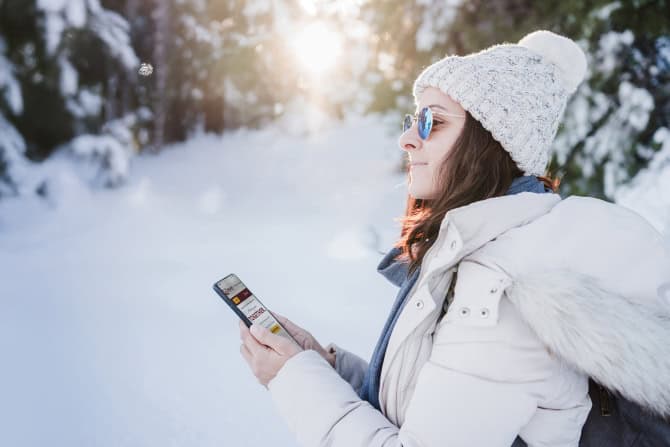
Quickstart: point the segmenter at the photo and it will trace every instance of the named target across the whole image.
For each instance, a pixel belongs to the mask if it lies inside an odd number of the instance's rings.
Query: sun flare
[[[319,74],[327,72],[334,67],[340,56],[342,49],[342,40],[339,34],[323,23],[312,23],[297,33],[293,38],[291,44],[292,49],[297,60],[301,67],[312,74]]]

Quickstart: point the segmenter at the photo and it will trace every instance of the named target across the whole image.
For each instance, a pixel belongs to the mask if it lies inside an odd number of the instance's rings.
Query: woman
[[[407,118],[399,142],[411,161],[408,205],[399,241],[380,263],[377,271],[401,288],[370,363],[332,343],[325,349],[306,331],[279,315],[279,320],[296,337],[300,346],[253,325],[250,332],[241,322],[242,354],[261,383],[267,386],[279,410],[302,446],[508,446],[513,445],[584,446],[583,427],[593,407],[589,391],[589,377],[661,418],[670,415],[670,350],[670,307],[664,296],[670,282],[670,259],[658,234],[643,218],[629,210],[595,198],[572,196],[563,200],[556,192],[557,182],[543,176],[556,130],[568,99],[585,76],[586,58],[574,41],[547,31],[536,31],[514,44],[497,45],[466,57],[449,56],[426,68],[413,84],[419,119]],[[605,394],[597,411],[609,411]]]

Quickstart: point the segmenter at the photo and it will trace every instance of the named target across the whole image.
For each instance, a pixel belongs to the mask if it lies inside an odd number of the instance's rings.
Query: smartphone
[[[213,289],[223,300],[238,316],[249,327],[254,323],[258,323],[273,333],[287,338],[298,344],[297,342],[290,334],[277,320],[267,308],[246,286],[235,274],[230,274],[213,284]]]

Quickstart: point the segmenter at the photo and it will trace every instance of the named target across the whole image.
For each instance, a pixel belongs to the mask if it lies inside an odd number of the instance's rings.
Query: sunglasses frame
[[[403,133],[413,126],[414,122],[418,121],[419,128],[418,129],[419,137],[424,140],[427,140],[433,128],[433,115],[432,111],[429,107],[425,107],[420,110],[418,115],[405,114],[403,122]],[[439,114],[449,117],[463,118],[466,116],[462,115],[444,113]]]

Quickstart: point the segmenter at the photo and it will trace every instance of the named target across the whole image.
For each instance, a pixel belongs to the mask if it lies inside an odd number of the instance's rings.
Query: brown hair
[[[484,127],[466,111],[465,124],[459,136],[438,169],[437,187],[439,192],[435,199],[416,199],[408,195],[406,210],[404,217],[397,219],[402,222],[401,236],[394,246],[402,250],[396,260],[410,260],[409,275],[421,265],[422,258],[435,240],[444,217],[449,210],[481,200],[505,194],[516,177],[523,175],[523,171],[518,168],[510,155]],[[552,178],[547,170],[544,176],[536,177],[556,193],[560,182],[560,178]]]

